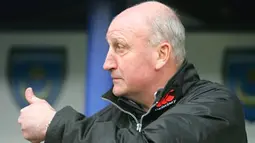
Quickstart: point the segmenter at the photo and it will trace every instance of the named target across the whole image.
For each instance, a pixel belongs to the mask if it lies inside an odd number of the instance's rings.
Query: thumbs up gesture
[[[28,106],[21,109],[19,119],[18,117],[18,122],[21,126],[21,130],[24,138],[33,143],[40,143],[40,142],[45,140],[45,139],[47,128],[49,124],[55,115],[56,111],[50,106],[48,102],[35,96],[33,92],[32,88],[27,88],[25,92],[25,97],[29,104]]]

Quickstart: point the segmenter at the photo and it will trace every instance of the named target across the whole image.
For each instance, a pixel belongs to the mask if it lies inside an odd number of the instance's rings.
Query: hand
[[[30,105],[21,109],[19,119],[18,117],[18,122],[21,126],[22,133],[24,138],[33,143],[40,143],[40,142],[45,140],[45,139],[47,128],[49,124],[55,115],[56,111],[50,106],[48,102],[35,96],[32,90],[32,88],[27,88],[25,92],[25,97],[27,101],[28,101]]]

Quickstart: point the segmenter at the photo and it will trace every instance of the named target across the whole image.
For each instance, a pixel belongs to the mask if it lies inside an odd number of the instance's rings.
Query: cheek
[[[150,80],[150,75],[151,77],[152,73],[154,70],[152,59],[150,59],[148,55],[143,55],[139,56],[135,56],[131,58],[127,59],[123,59],[123,61],[120,65],[120,72],[121,72],[124,79],[127,83],[134,84],[139,84],[143,82],[148,82],[146,81]]]

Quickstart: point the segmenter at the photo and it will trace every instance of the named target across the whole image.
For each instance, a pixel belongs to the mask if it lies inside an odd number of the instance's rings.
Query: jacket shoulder
[[[229,89],[228,87],[223,84],[206,80],[201,80],[194,84],[193,87],[187,93],[187,99],[191,99],[199,97],[206,97],[211,98],[216,97],[214,98],[220,97],[225,98],[229,98],[237,100],[238,99],[234,92]]]

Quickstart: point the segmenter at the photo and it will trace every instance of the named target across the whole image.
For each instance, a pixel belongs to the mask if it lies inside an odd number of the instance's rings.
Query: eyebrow
[[[127,43],[127,39],[126,41],[125,39],[121,37],[116,37],[118,36],[114,37],[116,36],[112,37],[109,37],[111,38],[106,37],[107,42],[110,43],[110,42],[113,43],[118,42],[119,43],[123,43],[123,44]]]

